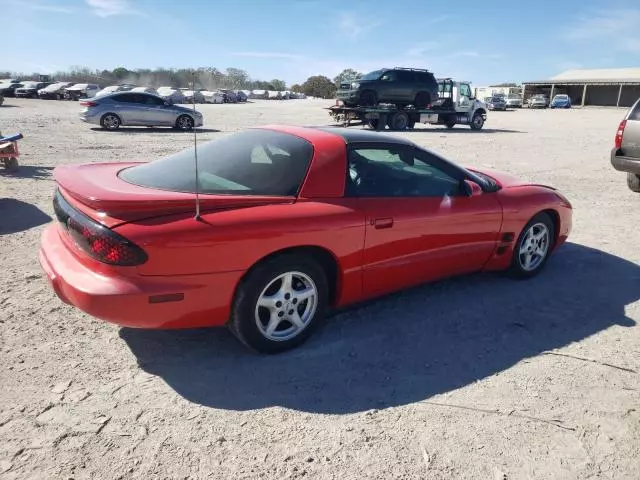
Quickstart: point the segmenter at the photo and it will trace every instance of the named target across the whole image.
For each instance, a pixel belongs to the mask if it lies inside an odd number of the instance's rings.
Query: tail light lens
[[[73,208],[60,193],[56,192],[54,199],[54,209],[58,219],[78,246],[90,256],[96,260],[106,264],[121,266],[133,266],[140,265],[146,262],[148,257],[142,249],[124,237],[96,222]]]
[[[82,106],[89,107],[93,107],[99,105],[95,102],[91,101],[81,101],[80,104]]]
[[[615,147],[616,149],[620,149],[622,147],[622,143],[624,131],[626,126],[626,120],[622,120],[619,125],[618,129],[615,136]]]

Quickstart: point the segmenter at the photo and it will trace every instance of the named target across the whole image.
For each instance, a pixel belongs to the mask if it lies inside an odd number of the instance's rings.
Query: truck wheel
[[[367,91],[362,92],[360,96],[360,105],[365,106],[375,106],[377,103],[377,97],[375,92],[370,90],[365,90]]]
[[[474,130],[481,130],[484,124],[484,119],[481,113],[475,113],[472,118],[470,125],[470,128]]]
[[[400,111],[393,114],[388,121],[388,125],[390,130],[398,131],[407,130],[409,123],[409,116],[407,112]]]
[[[456,124],[457,119],[456,116],[451,115],[446,119],[445,124],[448,130],[449,129],[453,129]]]
[[[431,97],[429,93],[425,92],[421,92],[416,95],[414,102],[414,107],[419,110],[427,108],[431,101]]]
[[[627,184],[630,190],[634,192],[640,193],[640,175],[638,175],[631,173],[627,173]]]
[[[377,119],[370,119],[372,120],[368,120],[368,125],[371,129],[376,130],[377,130],[379,122],[379,120]]]

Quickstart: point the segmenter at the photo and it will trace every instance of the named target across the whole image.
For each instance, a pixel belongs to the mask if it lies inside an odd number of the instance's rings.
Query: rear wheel
[[[370,90],[365,90],[367,91],[362,92],[360,96],[360,105],[365,106],[375,106],[377,103],[377,96],[375,92]]]
[[[555,236],[555,229],[554,224],[550,216],[546,213],[539,213],[530,220],[524,228],[519,237],[514,248],[511,265],[509,271],[512,277],[522,279],[532,277],[539,273],[544,267],[551,252]]]
[[[181,115],[176,121],[176,128],[180,129],[181,130],[189,130],[193,129],[194,125],[194,122],[192,118],[188,115]]]
[[[239,285],[234,299],[229,327],[242,343],[261,353],[279,353],[295,347],[307,340],[316,328],[325,314],[328,296],[328,285],[325,273],[317,263],[306,256],[294,254],[286,254],[274,258],[257,265]]]
[[[119,128],[121,124],[121,120],[116,114],[112,113],[108,113],[103,115],[100,122],[101,126],[105,129],[110,130],[115,130]]]
[[[19,167],[19,163],[17,158],[15,157],[10,157],[5,159],[4,160],[4,164],[5,168],[8,172],[13,173],[17,171]]]
[[[452,115],[451,115],[446,119],[445,124],[448,129],[453,129],[456,124],[457,119],[456,116]]]
[[[408,113],[403,111],[399,111],[390,116],[388,121],[388,125],[390,130],[399,131],[406,130],[408,127],[410,119]]]
[[[629,189],[634,192],[640,193],[640,175],[638,175],[631,173],[627,173],[627,184]]]

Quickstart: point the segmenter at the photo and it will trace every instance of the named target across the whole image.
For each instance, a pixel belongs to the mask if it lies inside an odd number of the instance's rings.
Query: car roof
[[[323,127],[304,127],[322,131],[340,136],[344,139],[346,144],[353,143],[389,143],[403,145],[416,146],[413,142],[405,138],[369,130],[357,129],[351,129],[344,127],[338,127],[327,126]]]

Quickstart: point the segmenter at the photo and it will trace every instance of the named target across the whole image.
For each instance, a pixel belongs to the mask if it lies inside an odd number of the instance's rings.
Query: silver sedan
[[[109,130],[114,130],[122,126],[146,126],[150,127],[161,126],[173,127],[182,130],[190,130],[195,127],[201,127],[203,123],[202,113],[189,108],[170,104],[158,96],[147,93],[137,92],[115,92],[79,102],[84,107],[80,114],[80,119],[85,122],[101,126]]]

